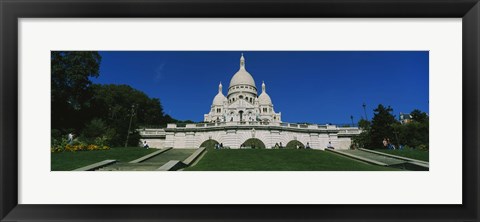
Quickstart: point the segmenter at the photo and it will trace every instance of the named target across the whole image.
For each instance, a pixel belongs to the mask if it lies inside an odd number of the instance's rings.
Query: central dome
[[[244,69],[240,69],[232,78],[230,82],[230,87],[238,85],[248,85],[255,87],[255,82],[253,78],[250,73],[249,73]]]
[[[253,87],[256,88],[255,83],[255,82],[252,76],[245,68],[245,60],[242,53],[242,55],[240,61],[240,68],[235,74],[232,78],[230,82],[230,88],[234,86],[241,85],[248,85]]]

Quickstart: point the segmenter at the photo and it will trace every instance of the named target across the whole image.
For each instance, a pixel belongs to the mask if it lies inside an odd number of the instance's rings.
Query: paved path
[[[196,149],[172,149],[160,155],[151,158],[141,163],[155,163],[160,164],[160,166],[166,163],[171,160],[177,160],[182,161],[189,157],[190,155],[194,153]]]
[[[407,170],[416,170],[427,171],[429,170],[429,166],[428,162],[421,161],[413,159],[403,157],[389,154],[386,154],[374,151],[362,149],[358,150],[334,150],[326,149],[329,151],[337,153],[341,155],[347,156],[347,157],[359,160],[372,164],[377,165],[388,167],[392,167]]]
[[[154,171],[171,160],[177,160],[182,161],[189,157],[190,155],[194,153],[196,149],[171,149],[166,151],[144,161],[137,163],[118,163],[114,164],[98,169],[98,171]]]
[[[383,163],[388,166],[393,165],[403,164],[407,162],[407,161],[395,158],[385,156],[373,153],[363,151],[359,150],[341,150],[341,152],[350,154],[372,160]]]

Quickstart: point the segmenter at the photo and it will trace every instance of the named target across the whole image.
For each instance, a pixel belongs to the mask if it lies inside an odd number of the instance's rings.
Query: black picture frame
[[[1,30],[0,121],[0,221],[150,221],[154,220],[167,221],[208,221],[212,220],[225,221],[361,221],[479,221],[479,144],[478,135],[479,120],[478,116],[479,74],[480,6],[477,0],[365,0],[243,0],[145,0],[141,1],[129,0],[112,1],[76,0],[17,0],[0,0]],[[437,18],[450,17],[462,18],[463,70],[462,81],[463,105],[463,204],[459,205],[22,205],[18,204],[18,78],[18,18],[76,18],[88,18],[181,17],[203,17],[224,18],[229,17],[288,18],[299,17],[308,18],[312,17],[387,18]]]

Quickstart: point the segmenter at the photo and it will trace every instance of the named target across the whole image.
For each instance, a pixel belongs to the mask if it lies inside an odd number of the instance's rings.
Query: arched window
[[[243,95],[241,95],[240,94],[239,99],[243,99]]]
[[[250,99],[250,103],[254,102],[253,101],[251,97]]]

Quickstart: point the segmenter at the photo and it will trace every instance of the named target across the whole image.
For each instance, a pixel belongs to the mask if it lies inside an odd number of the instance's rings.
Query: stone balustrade
[[[205,123],[187,124],[184,126],[180,126],[176,124],[167,124],[167,128],[206,128],[210,127],[233,126],[277,126],[293,128],[316,129],[335,129],[339,128],[335,125],[328,125],[306,124],[289,123],[281,122],[283,123],[275,122],[268,123],[260,122],[252,122],[245,121],[241,122],[227,122],[209,123]],[[359,129],[355,127],[350,127],[348,128],[355,129]]]
[[[246,121],[242,122],[230,122],[208,123],[197,123],[181,125],[178,125],[174,123],[171,124],[167,124],[167,129],[187,128],[188,129],[206,129],[215,127],[234,126],[273,126],[292,129],[297,129],[330,130],[338,130],[338,134],[358,134],[362,131],[357,127],[339,127],[335,125],[326,124],[328,125],[308,124],[287,123],[285,122],[280,123],[278,122],[267,123],[261,122],[249,122]],[[165,129],[144,129],[139,131],[142,136],[165,136]]]

